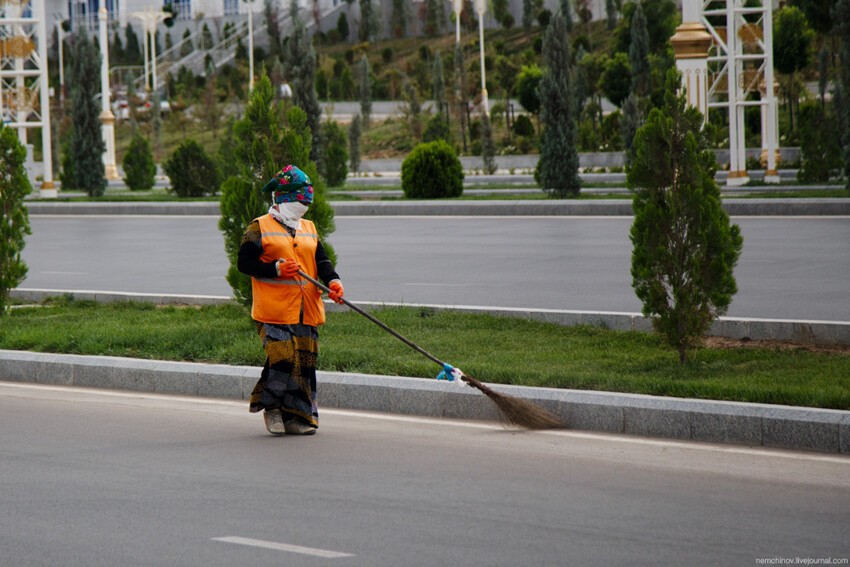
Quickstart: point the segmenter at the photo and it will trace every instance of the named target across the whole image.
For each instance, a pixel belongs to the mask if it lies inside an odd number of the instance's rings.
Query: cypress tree
[[[523,0],[522,5],[522,23],[523,27],[527,32],[531,27],[535,16],[533,12],[534,6],[533,0]]]
[[[236,162],[239,173],[230,177],[222,184],[221,192],[219,229],[224,233],[225,247],[230,263],[226,277],[233,290],[235,298],[245,305],[250,305],[252,300],[250,277],[239,272],[236,266],[236,258],[244,231],[253,219],[266,213],[270,205],[268,197],[261,192],[262,187],[283,165],[292,164],[302,169],[314,183],[314,200],[305,217],[313,221],[331,260],[335,262],[335,252],[326,237],[334,231],[333,211],[326,199],[324,183],[318,174],[317,164],[309,159],[312,136],[304,111],[293,105],[281,116],[281,106],[274,103],[274,92],[268,76],[264,72],[256,83],[243,117],[234,124],[231,161]]]
[[[182,58],[187,56],[191,54],[194,50],[193,44],[191,39],[191,32],[187,29],[183,32],[182,40],[183,42],[180,49],[180,57]]]
[[[627,165],[632,158],[634,137],[640,125],[641,117],[637,98],[633,92],[624,101],[622,108],[621,133],[625,150],[625,156]]]
[[[361,118],[359,114],[354,116],[350,125],[348,134],[349,142],[349,164],[351,171],[355,173],[359,172],[361,157],[360,143],[361,139]]]
[[[495,158],[495,146],[493,140],[491,122],[487,113],[483,113],[481,119],[481,133],[482,151],[483,169],[486,174],[491,175],[495,173],[497,169]]]
[[[424,29],[426,37],[432,38],[437,36],[439,31],[438,16],[437,6],[438,0],[426,0],[425,6],[426,12],[426,16]]]
[[[641,3],[637,1],[631,23],[631,40],[629,48],[629,61],[631,69],[631,91],[639,97],[646,97],[650,91],[649,39],[646,20]]]
[[[62,182],[65,187],[85,190],[92,198],[103,195],[107,184],[103,159],[105,145],[102,135],[100,117],[100,106],[94,97],[100,94],[100,54],[93,41],[88,38],[85,28],[81,27],[76,35],[71,56],[71,115],[72,129],[66,163],[73,163],[71,171],[63,171]]]
[[[605,7],[606,11],[607,23],[607,30],[612,31],[617,27],[617,19],[618,15],[617,4],[615,0],[606,0]]]
[[[408,15],[409,10],[406,0],[392,0],[392,6],[390,24],[393,37],[398,38],[406,37],[409,14]]]
[[[132,25],[128,23],[125,28],[126,44],[124,51],[125,62],[129,65],[141,65],[143,62],[143,56],[141,47],[137,36]]]
[[[373,6],[371,0],[360,0],[360,9],[361,19],[359,23],[358,34],[361,42],[369,42],[373,35],[373,27],[372,23],[373,19]]]
[[[0,177],[0,318],[6,311],[9,290],[14,289],[24,280],[28,270],[22,258],[22,252],[25,245],[25,236],[31,233],[28,217],[28,210],[24,203],[24,199],[32,190],[25,168],[26,150],[19,141],[14,130],[0,122],[0,169],[3,173]]]
[[[537,181],[548,194],[559,198],[579,195],[581,183],[578,173],[579,161],[575,143],[576,135],[575,116],[571,77],[570,50],[565,21],[560,14],[555,14],[545,32],[543,46],[543,55],[546,71],[543,75],[539,89],[541,104],[541,121],[544,126],[542,134],[540,156],[535,175]]]
[[[370,125],[371,112],[372,108],[371,91],[371,71],[367,55],[364,53],[359,65],[360,83],[360,99],[361,113],[364,127],[368,129]]]
[[[322,161],[322,154],[323,148],[320,124],[321,116],[321,109],[315,87],[315,79],[317,63],[316,53],[304,23],[298,15],[297,3],[293,2],[291,6],[293,33],[288,42],[287,64],[291,72],[293,97],[293,104],[301,109],[306,113],[308,125],[312,135],[312,144],[309,158],[318,163]]]
[[[432,87],[433,89],[432,96],[436,106],[437,113],[442,113],[446,102],[445,91],[445,85],[442,61],[439,52],[434,55],[433,70],[433,80]]]
[[[148,140],[138,133],[135,133],[122,162],[122,166],[125,174],[124,181],[127,186],[132,190],[147,190],[152,188],[155,182],[156,167]]]
[[[634,156],[627,170],[627,184],[633,192],[634,221],[629,235],[633,246],[631,269],[634,289],[643,306],[643,315],[653,318],[653,325],[678,352],[681,364],[687,362],[687,353],[708,330],[713,320],[725,313],[737,289],[733,271],[741,252],[743,240],[738,226],[732,224],[721,206],[720,191],[714,177],[716,165],[711,143],[699,111],[687,105],[684,95],[677,95],[682,75],[672,68],[667,75],[664,107],[652,110],[645,125],[638,130],[634,145]]]
[[[840,63],[837,67],[839,76],[836,82],[834,106],[836,112],[840,138],[843,150],[844,174],[847,189],[850,191],[850,0],[838,0],[832,11],[834,26],[834,30],[839,42],[839,53]]]
[[[572,31],[574,23],[572,13],[571,0],[560,0],[560,10],[561,14],[564,19],[567,31]]]

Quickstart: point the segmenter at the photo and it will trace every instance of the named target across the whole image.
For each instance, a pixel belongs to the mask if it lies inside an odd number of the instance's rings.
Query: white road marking
[[[355,557],[352,554],[282,543],[233,536],[211,538],[213,541],[217,541],[242,545],[288,552],[325,558],[332,558]]]
[[[436,287],[470,287],[474,284],[461,284],[439,283],[428,283],[410,282],[408,283],[403,283],[400,285],[409,286],[413,286]]]
[[[86,275],[89,273],[85,272],[63,271],[43,271],[40,273],[44,274],[53,275]]]

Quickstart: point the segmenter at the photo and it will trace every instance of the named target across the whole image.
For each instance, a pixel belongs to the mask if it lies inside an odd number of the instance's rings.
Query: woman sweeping
[[[299,270],[316,279],[320,279],[331,290],[328,297],[341,304],[344,288],[318,237],[314,222],[302,218],[313,200],[314,190],[309,177],[296,166],[286,165],[261,190],[271,194],[272,204],[268,213],[254,220],[245,231],[238,254],[238,269],[252,278],[253,305],[252,312],[266,356],[261,376],[250,397],[250,412],[263,412],[266,427],[270,434],[311,435],[318,429],[318,412],[316,400],[316,368],[318,349],[318,327],[326,321],[320,289],[298,276]]]

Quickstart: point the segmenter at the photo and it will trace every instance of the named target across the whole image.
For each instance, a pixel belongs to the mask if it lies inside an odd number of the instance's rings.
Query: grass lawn
[[[387,308],[374,312],[380,320],[438,357],[487,382],[805,406],[850,410],[850,348],[819,351],[785,345],[738,345],[694,350],[687,365],[679,365],[676,352],[656,336],[637,332],[618,332],[589,327],[568,327],[516,319],[433,311],[419,308]],[[18,306],[5,316],[0,327],[0,348],[7,349],[262,366],[263,354],[247,310],[235,305],[203,307],[157,307],[145,304],[100,304],[59,298],[35,307]],[[328,323],[321,330],[320,370],[328,370],[419,377],[434,377],[440,368],[358,314],[347,312],[328,314]]]

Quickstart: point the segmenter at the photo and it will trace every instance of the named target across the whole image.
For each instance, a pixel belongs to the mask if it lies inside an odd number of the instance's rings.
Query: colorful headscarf
[[[274,175],[272,179],[263,187],[262,191],[272,193],[272,199],[275,204],[279,204],[293,202],[298,202],[308,206],[312,203],[314,195],[314,189],[310,178],[300,169],[293,165],[287,165]]]

